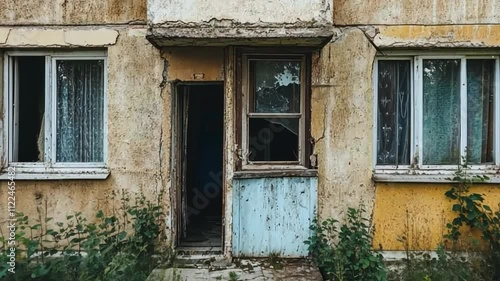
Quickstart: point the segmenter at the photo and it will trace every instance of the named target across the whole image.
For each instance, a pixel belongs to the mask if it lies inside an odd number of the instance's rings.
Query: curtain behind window
[[[493,163],[493,104],[494,82],[495,60],[477,60],[467,60],[467,159],[469,164]]]
[[[410,119],[411,114],[410,110],[411,92],[410,73],[411,65],[409,60],[382,60],[378,62],[378,99],[377,103],[378,107],[377,124],[377,165],[406,165],[410,164]]]
[[[453,165],[459,163],[460,153],[460,60],[450,59],[423,60],[423,164],[430,165]]]
[[[104,134],[103,130],[104,118],[104,64],[103,60],[58,60],[56,65],[57,71],[57,128],[56,162],[104,162],[103,155]]]

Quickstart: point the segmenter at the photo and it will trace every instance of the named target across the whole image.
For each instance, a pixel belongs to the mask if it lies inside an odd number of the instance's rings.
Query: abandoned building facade
[[[143,192],[150,199],[163,192],[168,243],[176,248],[190,247],[231,256],[266,256],[301,257],[309,254],[303,242],[310,234],[309,225],[314,217],[343,219],[348,208],[364,205],[374,229],[373,247],[389,252],[404,250],[398,236],[407,235],[410,249],[435,249],[445,232],[445,221],[454,215],[444,194],[450,184],[447,179],[465,158],[474,172],[490,175],[490,182],[476,187],[495,208],[500,200],[500,176],[500,98],[499,94],[500,2],[493,0],[442,1],[436,0],[273,0],[219,1],[197,0],[8,0],[0,1],[0,64],[2,99],[0,127],[2,172],[0,206],[7,210],[7,168],[15,168],[16,209],[34,218],[40,209],[56,220],[75,210],[92,219],[96,210],[111,211],[113,203],[108,195],[113,191]],[[8,211],[1,211],[0,220],[5,220]]]

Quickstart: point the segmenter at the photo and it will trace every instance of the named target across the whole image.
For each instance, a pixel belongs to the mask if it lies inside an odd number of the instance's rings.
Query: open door
[[[192,84],[179,84],[176,89],[175,105],[176,123],[174,127],[174,137],[178,144],[174,146],[176,159],[174,164],[177,168],[174,172],[177,178],[177,206],[176,210],[177,236],[177,244],[185,250],[221,252],[222,248],[223,194],[222,177],[223,155],[223,83],[192,83]]]

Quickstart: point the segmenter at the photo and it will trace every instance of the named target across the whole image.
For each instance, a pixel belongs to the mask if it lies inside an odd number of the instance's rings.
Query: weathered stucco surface
[[[368,24],[391,25],[407,25],[405,24],[426,25],[457,24],[479,24],[500,23],[500,3],[496,0],[452,0],[448,1],[438,0],[422,0],[418,1],[412,0],[333,0],[334,14],[334,23],[340,25],[358,25]]]
[[[372,150],[371,143],[368,139],[372,128],[372,87],[370,82],[372,75],[372,65],[376,51],[362,31],[356,28],[344,29],[341,36],[337,40],[326,45],[313,60],[312,87],[312,135],[316,142],[314,153],[318,155],[319,182],[318,191],[318,209],[320,218],[332,217],[343,218],[348,207],[357,207],[363,202],[370,216],[373,205],[375,190],[371,177],[371,158]]]
[[[376,202],[374,212],[374,226],[375,232],[373,244],[374,248],[386,250],[405,250],[404,242],[398,241],[405,236],[410,250],[435,250],[439,243],[443,242],[443,235],[447,233],[446,225],[456,216],[451,210],[453,202],[443,194],[450,188],[449,184],[394,184],[377,184]],[[486,202],[494,211],[500,209],[500,193],[497,185],[484,185],[473,187],[470,191],[484,194]],[[463,229],[462,231],[465,243],[472,235],[469,229]]]
[[[295,1],[283,0],[275,0],[271,1],[255,0],[216,1],[206,0],[148,0],[148,20],[153,24],[173,23],[186,24],[190,24],[195,27],[196,23],[217,26],[227,27],[238,23],[248,25],[264,25],[280,23],[294,23],[306,25],[318,25],[331,24],[332,20],[332,13],[330,1],[317,0],[299,0]]]
[[[370,27],[366,28],[367,34],[372,37],[374,44],[381,48],[399,48],[404,47],[415,48],[438,47],[448,48],[452,47],[469,48],[500,47],[500,25],[449,25],[423,26],[407,25],[405,26],[390,26]]]
[[[398,238],[406,234],[411,249],[435,249],[445,231],[444,222],[451,217],[450,203],[444,196],[447,184],[375,184],[372,180],[372,143],[373,109],[372,68],[377,49],[388,54],[395,49],[456,48],[473,50],[500,47],[500,2],[493,0],[448,1],[432,0],[331,0],[215,1],[199,0],[98,0],[5,0],[0,2],[0,51],[15,48],[89,47],[106,48],[108,52],[108,104],[109,116],[108,135],[110,176],[107,180],[17,181],[17,209],[34,218],[41,212],[62,221],[69,212],[80,211],[90,219],[99,208],[109,212],[115,204],[106,197],[113,191],[125,189],[131,192],[142,192],[152,199],[161,191],[165,192],[164,202],[167,212],[167,227],[171,227],[172,209],[171,186],[171,88],[175,80],[194,81],[225,81],[224,144],[224,205],[224,253],[230,256],[232,249],[232,180],[236,155],[234,95],[234,47],[214,48],[196,47],[202,45],[318,46],[334,34],[334,39],[313,55],[312,80],[312,131],[318,163],[318,213],[320,218],[344,219],[347,208],[364,204],[375,228],[374,247],[386,250],[403,250]],[[500,200],[499,188],[493,185],[478,187],[477,192],[485,193],[493,208]],[[155,44],[189,46],[158,50],[146,39],[146,35],[155,37]],[[6,210],[6,182],[0,182],[0,209]],[[144,24],[147,20],[160,28],[149,31]],[[0,212],[0,221],[4,220],[6,212]],[[146,5],[150,9],[146,19]],[[332,22],[341,25],[334,28]]]
[[[0,25],[24,25],[83,24],[122,23],[139,22],[146,23],[146,0],[2,0],[0,3]]]
[[[54,217],[54,221],[64,221],[67,214],[78,211],[91,220],[99,209],[110,212],[117,205],[107,198],[112,191],[126,190],[132,193],[141,192],[153,200],[162,189],[166,192],[165,197],[167,202],[169,194],[168,172],[170,168],[169,156],[170,128],[170,97],[167,87],[160,88],[164,64],[159,52],[142,36],[128,35],[127,29],[119,29],[120,35],[115,45],[108,47],[108,144],[109,156],[108,163],[111,173],[107,180],[23,181],[16,181],[16,209],[26,214],[33,219],[38,218],[38,211],[49,217]],[[0,210],[7,210],[7,182],[3,180],[0,184]],[[7,212],[0,212],[0,221],[4,220]]]
[[[8,47],[17,48],[40,47],[101,47],[115,44],[119,34],[117,30],[107,28],[87,29],[89,28],[73,29],[51,28],[34,27],[24,28],[0,28],[0,47],[10,48]]]

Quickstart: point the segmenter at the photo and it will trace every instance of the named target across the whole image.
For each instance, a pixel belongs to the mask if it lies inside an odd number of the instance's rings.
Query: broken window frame
[[[16,179],[105,179],[110,174],[107,165],[108,154],[107,131],[108,126],[107,97],[107,56],[106,51],[91,50],[93,51],[8,51],[3,54],[3,89],[4,95],[3,100],[4,120],[8,121],[0,123],[3,128],[2,133],[2,172],[0,179],[7,179],[7,167],[16,168]],[[56,63],[62,60],[99,60],[103,62],[103,99],[103,162],[56,162],[57,97],[57,74]],[[26,57],[29,56],[39,56],[45,58],[45,83],[44,96],[45,100],[44,117],[44,141],[43,162],[13,162],[14,137],[13,119],[17,110],[12,107],[17,89],[14,79],[14,66],[16,62],[16,57]]]
[[[271,171],[282,170],[304,170],[308,168],[309,161],[308,154],[310,150],[307,143],[310,134],[309,129],[309,116],[310,80],[310,60],[307,54],[303,52],[278,53],[278,52],[258,52],[244,52],[240,55],[241,75],[239,83],[241,83],[241,105],[240,109],[241,119],[240,148],[238,152],[238,157],[240,160],[239,170],[267,170]],[[252,81],[250,70],[250,60],[292,61],[300,61],[301,69],[300,77],[301,81],[300,88],[300,113],[252,113],[250,110],[253,96],[250,84]],[[279,117],[299,116],[298,154],[297,161],[250,161],[249,158],[249,121],[251,116],[256,117],[280,118]]]
[[[374,180],[379,181],[400,181],[417,182],[422,181],[427,182],[446,181],[445,177],[453,174],[459,164],[464,164],[463,158],[467,144],[467,70],[465,66],[468,60],[481,59],[495,60],[493,112],[493,163],[473,164],[468,165],[473,172],[479,174],[494,174],[500,166],[500,61],[499,55],[483,51],[443,52],[426,52],[420,53],[391,51],[379,56],[375,60],[372,79],[374,96],[373,101],[373,118],[374,122],[373,133],[373,154]],[[460,163],[447,165],[432,165],[423,163],[423,122],[424,115],[423,106],[423,60],[455,59],[460,60],[460,116]],[[378,62],[391,60],[411,60],[410,90],[411,94],[410,108],[411,112],[410,123],[410,162],[406,165],[381,165],[377,163],[378,149],[377,145],[378,115]]]

